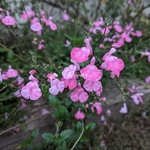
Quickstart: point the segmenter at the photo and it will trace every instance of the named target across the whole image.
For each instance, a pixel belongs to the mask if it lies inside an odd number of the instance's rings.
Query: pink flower
[[[18,71],[12,68],[11,67],[10,65],[9,68],[7,72],[6,71],[6,76],[9,78],[17,77],[18,75]]]
[[[87,61],[90,54],[90,49],[86,48],[88,47],[84,47],[80,48],[76,47],[72,49],[71,52],[71,59],[75,60],[76,62],[81,63]]]
[[[31,81],[27,83],[26,86],[24,86],[21,90],[21,95],[26,99],[34,100],[38,100],[42,95],[41,89],[39,87],[38,83],[35,81]]]
[[[42,30],[42,25],[38,22],[31,24],[30,29],[33,31],[38,32]]]
[[[82,104],[83,103],[88,100],[88,96],[89,97],[87,93],[85,92],[83,88],[79,86],[80,87],[78,87],[74,90],[75,91],[70,93],[70,97],[73,102],[78,102],[79,100]]]
[[[65,79],[64,77],[61,79],[64,83],[66,89],[68,86],[69,90],[70,90],[76,87],[77,85],[76,76],[73,76],[73,77],[69,79]]]
[[[29,74],[32,75],[36,74],[38,72],[35,70],[30,70]]]
[[[118,32],[122,32],[123,30],[121,26],[117,24],[115,26],[114,24],[114,29]]]
[[[85,66],[87,67],[81,69],[80,71],[81,75],[85,80],[90,81],[97,81],[101,79],[102,75],[102,71],[100,70],[94,65],[88,64],[90,65]]]
[[[17,91],[13,93],[16,97],[21,97],[21,93],[20,89],[18,90]]]
[[[79,110],[75,113],[75,118],[78,120],[83,120],[85,118],[85,114]]]
[[[91,106],[94,107],[95,107],[98,115],[102,113],[102,107],[100,102],[93,102],[95,103]]]
[[[18,76],[17,81],[18,83],[17,84],[18,86],[22,84],[24,81],[24,79],[22,77]]]
[[[42,115],[45,115],[50,113],[48,110],[44,109],[42,109]]]
[[[145,82],[148,83],[150,83],[150,76],[146,77],[148,78],[145,78]]]
[[[83,85],[86,90],[90,92],[94,92],[93,91],[95,92],[99,90],[101,87],[102,89],[102,85],[100,81],[85,81]]]
[[[55,73],[49,73],[45,76],[49,79],[46,80],[49,82],[52,80],[57,79],[55,78],[59,76]]]
[[[51,85],[50,89],[49,87],[49,92],[54,95],[57,95],[60,91],[62,93],[64,89],[64,82],[57,79],[57,78],[55,79],[50,81]]]
[[[131,96],[131,97],[135,103],[136,104],[138,105],[140,102],[143,103],[143,100],[141,96],[145,95],[142,93],[137,93]]]
[[[13,17],[9,16],[7,16],[3,18],[2,21],[3,24],[9,26],[13,25],[17,22],[16,21]]]
[[[76,70],[76,66],[74,65],[69,65],[67,68],[66,66],[62,72],[63,77],[66,79],[71,79],[74,75]]]
[[[65,47],[66,46],[67,47],[71,45],[71,42],[67,40],[66,41]]]
[[[22,17],[25,21],[26,20],[31,17],[34,17],[35,15],[35,14],[28,5],[27,10],[26,12],[23,12]]]
[[[69,19],[69,17],[67,13],[66,12],[65,10],[62,14],[63,19],[66,21],[70,20]]]
[[[91,46],[90,43],[91,39],[92,40],[90,36],[88,39],[87,37],[84,41],[84,42],[86,45],[86,46],[90,51],[89,55],[93,55],[93,51]]]
[[[131,58],[131,62],[135,62],[135,56],[132,55]]]
[[[124,68],[124,61],[121,59],[114,56],[110,56],[109,59],[106,60],[107,69],[111,71],[119,78],[120,74],[120,73]]]
[[[27,107],[26,102],[26,100],[22,99],[21,99],[20,103],[21,101],[21,105],[20,109],[26,108]]]
[[[126,114],[128,110],[127,109],[126,103],[124,103],[122,108],[121,108],[119,112],[125,114]]]

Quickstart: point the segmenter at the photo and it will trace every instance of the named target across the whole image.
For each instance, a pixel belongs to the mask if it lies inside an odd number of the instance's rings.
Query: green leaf
[[[72,134],[72,130],[70,129],[65,129],[67,130],[62,131],[60,135],[63,139],[66,139]]]
[[[90,123],[88,123],[85,128],[86,130],[90,131],[94,129],[96,125],[96,123],[92,122]]]
[[[30,140],[26,140],[21,143],[21,147],[26,147],[30,145],[31,144],[31,140],[29,139]]]
[[[41,135],[43,139],[44,138],[47,142],[53,142],[55,137],[52,133],[44,133]]]
[[[82,123],[79,121],[78,121],[76,126],[77,130],[81,130],[82,128]]]
[[[60,103],[58,99],[57,100],[56,96],[52,95],[49,95],[49,100],[51,105],[57,107]]]
[[[38,136],[39,132],[39,129],[38,128],[36,129],[32,132],[31,137],[33,139]]]

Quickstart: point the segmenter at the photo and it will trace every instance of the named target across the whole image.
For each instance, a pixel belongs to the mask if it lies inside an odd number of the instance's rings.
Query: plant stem
[[[73,150],[81,138],[84,132],[84,124],[82,120],[82,131],[76,142],[75,142],[73,146],[70,150]]]

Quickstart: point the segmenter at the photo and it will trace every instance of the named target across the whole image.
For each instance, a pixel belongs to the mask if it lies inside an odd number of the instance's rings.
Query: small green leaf
[[[31,144],[31,140],[26,140],[21,143],[21,147],[26,147],[30,145]]]
[[[42,139],[43,138],[48,142],[53,142],[55,137],[52,133],[43,133],[42,135]]]
[[[59,100],[55,97],[57,96],[51,95],[49,95],[49,98],[50,104],[56,107],[60,104]]]
[[[94,129],[96,125],[96,123],[92,122],[90,123],[88,123],[85,128],[86,130],[90,131]]]
[[[66,139],[72,134],[72,130],[70,129],[65,129],[67,130],[62,131],[60,135],[63,139]]]
[[[76,126],[77,130],[81,130],[82,128],[82,123],[79,121],[78,121]]]
[[[39,132],[39,129],[38,128],[36,129],[32,132],[31,137],[33,139],[38,136]]]

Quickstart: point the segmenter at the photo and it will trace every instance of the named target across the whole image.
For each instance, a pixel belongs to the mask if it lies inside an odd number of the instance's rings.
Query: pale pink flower
[[[117,32],[122,32],[123,31],[122,27],[118,24],[116,24],[115,23],[114,28]]]
[[[9,68],[7,72],[6,71],[6,76],[9,78],[17,77],[18,75],[18,71],[12,68],[11,67],[10,65]]]
[[[21,90],[20,89],[18,90],[17,91],[13,93],[16,97],[21,97]]]
[[[2,80],[7,80],[8,78],[6,74],[6,72],[3,72],[1,76]]]
[[[13,17],[9,16],[7,16],[3,18],[2,21],[3,24],[9,26],[15,25],[16,21]]]
[[[2,69],[0,67],[0,82],[2,82]]]
[[[35,70],[30,70],[29,74],[32,75],[36,74],[38,72]]]
[[[4,12],[4,9],[0,8],[0,12]]]
[[[49,73],[45,76],[49,79],[46,80],[49,82],[52,80],[57,79],[55,78],[59,76],[55,73]]]
[[[38,84],[39,80],[31,74],[28,79],[32,81],[36,81]]]
[[[35,81],[31,81],[27,83],[26,86],[24,86],[21,90],[21,95],[26,99],[34,100],[38,100],[42,95],[41,89],[39,87],[38,83]]]
[[[30,25],[30,29],[33,31],[38,32],[42,30],[42,26],[39,22],[35,22],[37,23],[34,23]]]
[[[148,78],[145,78],[145,82],[148,83],[150,83],[150,76],[146,77]]]
[[[107,116],[110,116],[112,112],[111,111],[109,108],[106,112]]]
[[[68,86],[69,91],[70,90],[76,87],[77,85],[76,76],[73,76],[73,77],[69,79],[65,79],[64,77],[61,79],[64,83],[66,89]]]
[[[137,32],[136,30],[136,35],[137,37],[141,37],[142,36],[142,32],[138,30]]]
[[[92,106],[92,107],[96,108],[96,111],[99,116],[102,112],[102,107],[100,102],[94,102]]]
[[[81,75],[85,80],[90,81],[97,81],[101,79],[102,75],[102,71],[100,70],[94,65],[88,64],[90,65],[85,66],[87,67],[81,69],[80,71]]]
[[[132,100],[133,98],[134,103],[138,105],[140,102],[143,103],[143,100],[141,96],[145,95],[142,93],[137,93],[131,96]]]
[[[66,66],[62,72],[62,76],[63,74],[64,79],[70,79],[75,75],[76,67],[75,65],[69,65],[67,68]]]
[[[76,47],[72,49],[71,52],[71,59],[75,60],[77,63],[81,63],[87,61],[90,54],[90,49],[86,48],[88,47],[84,47],[80,48]]]
[[[131,62],[135,62],[136,60],[135,61],[135,56],[132,55],[130,59],[131,59]]]
[[[44,109],[42,109],[42,115],[45,115],[50,113],[48,110]]]
[[[88,96],[89,97],[87,93],[85,92],[83,88],[79,86],[80,87],[78,87],[74,90],[75,91],[70,93],[70,97],[73,102],[78,102],[78,101],[82,103],[83,103],[88,100]]]
[[[24,81],[24,79],[22,77],[18,76],[17,79],[17,84],[18,86],[22,84]]]
[[[71,42],[67,40],[66,41],[65,47],[66,46],[67,47],[71,45]]]
[[[126,103],[124,103],[122,108],[121,108],[119,112],[125,114],[126,114],[128,110],[127,109]]]
[[[26,20],[31,17],[34,17],[35,15],[35,14],[28,5],[27,10],[26,12],[23,12],[22,17],[25,21]]]
[[[102,34],[105,35],[109,33],[110,31],[109,27],[105,27],[107,28],[103,28],[101,31]]]
[[[20,104],[21,102],[21,106],[20,109],[23,109],[27,107],[26,102],[26,100],[25,99],[21,99]]]
[[[0,21],[3,17],[4,16],[0,14]]]
[[[66,12],[65,10],[62,14],[63,19],[66,21],[68,21],[70,17],[69,16]]]
[[[44,41],[43,39],[39,41],[38,48],[40,50],[45,48]]]
[[[111,71],[119,78],[120,74],[120,73],[124,68],[124,61],[121,59],[114,56],[110,56],[109,59],[106,60],[107,69]]]
[[[92,91],[96,92],[97,91],[101,88],[102,88],[102,85],[100,81],[85,81],[83,85],[85,89],[89,92],[94,92]]]
[[[106,101],[106,97],[102,97],[98,100],[100,101],[103,102],[101,101]]]
[[[93,51],[91,46],[90,43],[90,42],[92,39],[93,38],[89,37],[85,39],[84,42],[86,45],[86,46],[90,51],[89,55],[93,55]]]
[[[40,22],[38,21],[40,20],[36,17],[30,20],[31,25],[32,24]]]
[[[75,114],[74,117],[78,120],[83,120],[85,117],[85,113],[81,112],[83,111],[78,110]]]
[[[102,49],[104,48],[104,44],[102,43],[98,46]]]
[[[50,81],[51,87],[49,88],[49,92],[53,95],[57,95],[59,92],[62,93],[64,89],[64,82],[59,80],[59,79],[56,78],[56,79]]]

